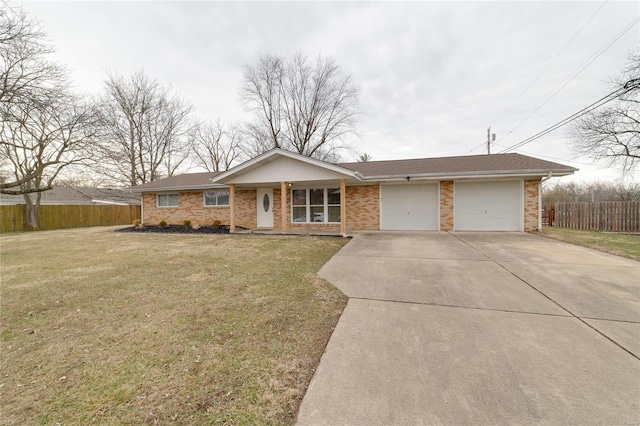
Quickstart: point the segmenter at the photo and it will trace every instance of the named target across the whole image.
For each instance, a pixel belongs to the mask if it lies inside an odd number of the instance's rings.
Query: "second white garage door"
[[[523,210],[521,200],[523,191],[521,181],[500,181],[498,182],[456,182],[454,189],[454,219],[456,231],[520,231],[523,218]]]
[[[439,203],[437,184],[406,184],[404,185],[381,185],[381,228],[385,230],[438,230]]]

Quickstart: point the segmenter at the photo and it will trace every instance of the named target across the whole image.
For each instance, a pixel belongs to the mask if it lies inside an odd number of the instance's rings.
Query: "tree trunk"
[[[36,199],[35,202],[32,199],[32,194],[24,194],[25,204],[25,214],[26,220],[28,225],[31,230],[38,230],[37,215],[40,205],[41,193],[39,192],[35,194]]]

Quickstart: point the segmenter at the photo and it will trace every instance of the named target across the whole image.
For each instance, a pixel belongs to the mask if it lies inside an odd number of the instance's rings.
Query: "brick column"
[[[229,187],[229,219],[230,233],[235,233],[235,184],[230,184]]]
[[[346,237],[346,190],[345,179],[340,179],[340,232],[343,237]]]
[[[440,232],[450,232],[454,230],[454,181],[440,181]]]
[[[286,182],[282,181],[281,184],[281,230],[282,234],[287,234],[288,230],[288,223],[289,213],[287,209],[287,200],[288,188]]]

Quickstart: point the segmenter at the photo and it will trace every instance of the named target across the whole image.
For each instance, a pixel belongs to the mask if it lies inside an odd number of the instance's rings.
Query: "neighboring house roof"
[[[41,201],[41,205],[80,205],[103,204],[130,205],[138,205],[141,203],[139,195],[133,194],[128,190],[86,187],[73,187],[57,186],[50,190],[42,192]],[[0,194],[0,204],[8,205],[23,204],[25,203],[23,195]]]
[[[341,163],[340,166],[357,171],[363,175],[365,179],[379,179],[396,177],[445,176],[450,177],[470,175],[529,174],[547,174],[551,172],[555,175],[568,175],[578,170],[568,166],[515,153],[508,154],[500,154],[448,157],[398,160],[360,162],[352,163]]]
[[[242,182],[254,171],[262,167],[270,168],[273,177],[274,167],[282,167],[282,177],[272,178],[276,181],[287,181],[285,166],[292,164],[290,160],[297,160],[299,164],[303,164],[330,172],[337,176],[344,177],[353,183],[370,181],[403,180],[409,177],[413,179],[448,179],[482,177],[491,177],[562,176],[574,173],[577,169],[572,167],[515,153],[398,160],[376,161],[332,164],[280,149],[273,149],[224,172],[184,174],[132,187],[131,191],[136,193],[175,190],[202,189],[220,187],[236,181]],[[286,158],[290,163],[283,162]]]

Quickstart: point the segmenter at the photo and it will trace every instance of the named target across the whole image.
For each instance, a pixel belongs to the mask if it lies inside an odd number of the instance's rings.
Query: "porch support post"
[[[229,184],[229,219],[230,233],[235,233],[235,184]]]
[[[281,230],[282,234],[288,234],[288,221],[289,213],[287,209],[287,199],[288,189],[286,181],[282,181],[281,184]]]
[[[340,232],[342,237],[347,237],[346,230],[346,190],[345,179],[340,179]]]

